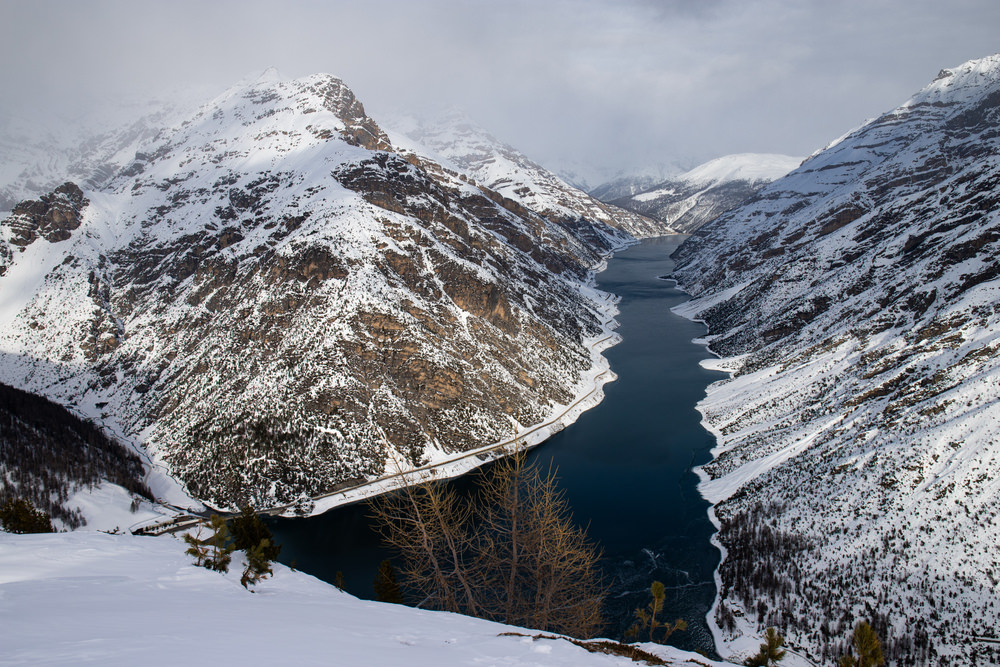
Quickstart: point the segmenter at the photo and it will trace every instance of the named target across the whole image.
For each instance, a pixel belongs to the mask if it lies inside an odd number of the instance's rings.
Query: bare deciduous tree
[[[474,586],[470,578],[471,507],[462,504],[453,490],[441,484],[425,479],[419,483],[413,483],[403,476],[403,486],[399,491],[376,498],[371,504],[382,538],[400,554],[404,564],[401,574],[411,590],[420,597],[417,606],[439,609],[476,616],[480,614]]]
[[[465,504],[448,486],[426,480],[417,484],[406,482],[399,492],[376,499],[371,505],[385,541],[399,552],[404,565],[400,573],[407,589],[418,594],[420,606],[437,608],[580,637],[592,637],[602,626],[601,609],[605,592],[599,574],[600,551],[588,539],[584,530],[574,525],[569,505],[559,490],[555,471],[541,472],[537,466],[527,466],[523,451],[498,462],[484,475],[480,490],[473,501]]]
[[[508,623],[583,637],[593,636],[603,624],[601,609],[605,593],[598,566],[601,551],[587,538],[586,531],[573,524],[571,509],[559,487],[555,471],[526,465],[524,452],[518,452],[498,462],[485,478],[477,506],[479,510],[477,565],[485,587],[489,617]]]

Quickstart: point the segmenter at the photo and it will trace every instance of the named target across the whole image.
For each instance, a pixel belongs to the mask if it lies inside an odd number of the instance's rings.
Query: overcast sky
[[[458,105],[498,136],[544,164],[576,162],[619,169],[663,162],[694,163],[734,152],[771,152],[805,156],[873,116],[895,107],[934,78],[940,69],[1000,51],[1000,3],[995,0],[493,0],[357,0],[349,2],[175,0],[161,1],[0,0],[0,105],[16,102],[22,110],[47,107],[86,108],[96,99],[110,101],[179,88],[218,91],[271,65],[288,78],[326,71],[344,79],[375,117],[395,109]]]

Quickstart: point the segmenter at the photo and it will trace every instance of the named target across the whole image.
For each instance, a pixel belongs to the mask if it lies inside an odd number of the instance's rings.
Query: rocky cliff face
[[[78,228],[81,222],[81,213],[88,203],[79,187],[70,181],[37,200],[25,201],[15,206],[11,214],[4,222],[4,238],[8,247],[0,253],[0,276],[5,271],[6,265],[12,260],[11,247],[22,250],[40,238],[52,243],[68,240],[71,236],[72,231]]]
[[[897,664],[993,664],[999,659],[994,645],[975,639],[995,636],[1000,575],[997,469],[1000,464],[1000,307],[1000,246],[1000,55],[947,70],[906,104],[858,129],[757,194],[753,200],[704,227],[678,250],[677,279],[695,297],[682,311],[709,323],[711,345],[733,378],[713,385],[699,408],[719,436],[715,459],[704,467],[703,493],[714,502],[728,556],[721,567],[722,589],[715,619],[726,642],[773,624],[815,657],[827,661],[856,618],[872,619]]]
[[[801,159],[782,155],[760,154],[737,154],[715,159],[671,179],[648,187],[637,193],[632,193],[612,199],[605,195],[604,199],[619,207],[659,220],[677,233],[691,233],[727,211],[740,205],[769,183],[783,176],[799,165]]]
[[[101,189],[82,191],[72,184],[25,205],[0,225],[3,274],[0,278],[0,370],[5,381],[69,404],[146,447],[184,482],[191,493],[216,505],[273,504],[332,490],[340,485],[502,439],[543,420],[584,390],[581,379],[595,361],[588,343],[603,331],[607,305],[588,284],[603,252],[631,237],[600,222],[574,230],[429,161],[395,153],[389,139],[341,80],[322,75],[289,82],[269,79],[231,89],[147,145]]]

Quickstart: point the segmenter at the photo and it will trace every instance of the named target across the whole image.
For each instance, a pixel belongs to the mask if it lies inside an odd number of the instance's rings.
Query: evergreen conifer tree
[[[232,523],[232,533],[235,549],[248,552],[259,545],[262,541],[267,540],[268,544],[265,550],[264,555],[268,561],[276,561],[280,552],[281,546],[274,543],[273,535],[257,513],[250,506],[246,506],[241,510],[241,515],[235,518]]]
[[[271,562],[267,555],[271,546],[268,539],[264,538],[256,545],[246,551],[246,566],[241,578],[241,584],[249,590],[251,585],[255,585],[268,576],[273,574],[273,570],[271,566]]]
[[[19,534],[40,533],[48,533],[55,532],[48,514],[40,510],[35,509],[30,500],[18,498],[19,499],[9,498],[0,508],[0,521],[7,532]]]
[[[210,540],[211,550],[211,556],[205,559],[203,566],[221,572],[227,572],[231,559],[232,546],[230,542],[230,535],[225,519],[218,515],[213,514],[210,518],[213,535]]]
[[[380,565],[374,581],[374,589],[377,601],[401,604],[404,602],[402,592],[397,582],[394,569],[389,560],[383,560]]]
[[[676,631],[684,631],[687,627],[686,621],[677,618],[673,624],[657,621],[657,616],[663,609],[665,598],[665,588],[661,581],[654,581],[650,588],[653,599],[645,609],[640,608],[635,610],[636,621],[626,633],[629,638],[637,638],[640,632],[649,629],[649,641],[655,641],[662,644]],[[655,633],[660,628],[664,628],[664,635],[658,639],[655,638]]]
[[[760,649],[758,653],[747,659],[744,663],[747,667],[773,667],[786,656],[787,652],[781,648],[784,644],[784,637],[778,633],[776,628],[770,627],[766,629],[765,638],[765,642],[760,644]]]
[[[843,655],[838,663],[839,667],[878,667],[885,663],[880,642],[876,633],[867,621],[860,621],[856,626],[852,635],[851,646],[854,652]]]
[[[203,567],[208,556],[208,547],[202,539],[203,526],[199,524],[196,534],[186,533],[183,535],[183,539],[189,546],[185,553],[195,558],[195,565],[199,567]]]

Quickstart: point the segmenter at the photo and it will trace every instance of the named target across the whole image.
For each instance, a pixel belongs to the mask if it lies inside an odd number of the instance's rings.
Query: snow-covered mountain
[[[647,188],[638,193],[628,193],[613,199],[602,193],[601,198],[623,208],[660,220],[676,232],[690,233],[746,200],[767,184],[783,176],[800,164],[803,159],[777,154],[735,154],[714,159],[677,176]]]
[[[558,163],[555,167],[546,164],[550,169],[566,182],[586,192],[599,200],[607,202],[641,192],[657,184],[673,178],[687,170],[691,164],[683,164],[679,161],[652,163],[644,167],[614,170],[603,168],[599,165],[591,165]]]
[[[0,228],[0,380],[51,398],[93,418],[123,439],[143,445],[180,478],[194,496],[225,506],[286,502],[468,449],[507,439],[557,414],[606,380],[598,351],[614,340],[607,330],[614,304],[590,285],[604,253],[629,241],[637,216],[595,206],[595,218],[584,220],[581,213],[525,206],[539,201],[522,194],[520,203],[412,152],[399,153],[343,82],[325,74],[284,82],[272,73],[232,88],[139,148],[134,159],[99,188],[68,183],[37,200],[20,203]]]
[[[610,202],[635,195],[650,189],[657,185],[675,177],[684,171],[678,170],[672,173],[661,175],[651,175],[642,173],[622,175],[613,178],[585,190],[592,196],[602,201]]]
[[[0,152],[4,157],[0,164],[0,213],[5,215],[20,201],[41,196],[69,180],[91,189],[100,189],[121,168],[132,161],[139,147],[152,141],[162,129],[182,120],[199,106],[182,94],[169,99],[105,107],[82,118],[68,118],[57,115],[29,119],[12,116],[0,119]]]
[[[429,122],[412,118],[399,118],[394,128],[407,138],[394,136],[395,142],[419,155],[429,155],[435,162],[449,166],[484,186],[525,207],[559,223],[572,233],[585,233],[586,227],[601,223],[621,229],[636,237],[655,236],[669,231],[666,226],[656,221],[602,202],[572,186],[510,146],[500,141],[459,111],[453,110],[438,120]]]
[[[749,202],[702,228],[678,250],[676,278],[694,297],[681,312],[709,323],[711,348],[724,357],[716,363],[733,377],[713,385],[699,407],[718,439],[714,460],[703,468],[701,490],[713,504],[727,554],[720,569],[721,600],[714,613],[722,652],[742,635],[774,624],[817,659],[831,659],[829,636],[843,636],[855,619],[869,618],[882,635],[892,664],[997,664],[1000,566],[1000,307],[1000,55],[948,69],[906,103],[845,136],[760,192]]]

